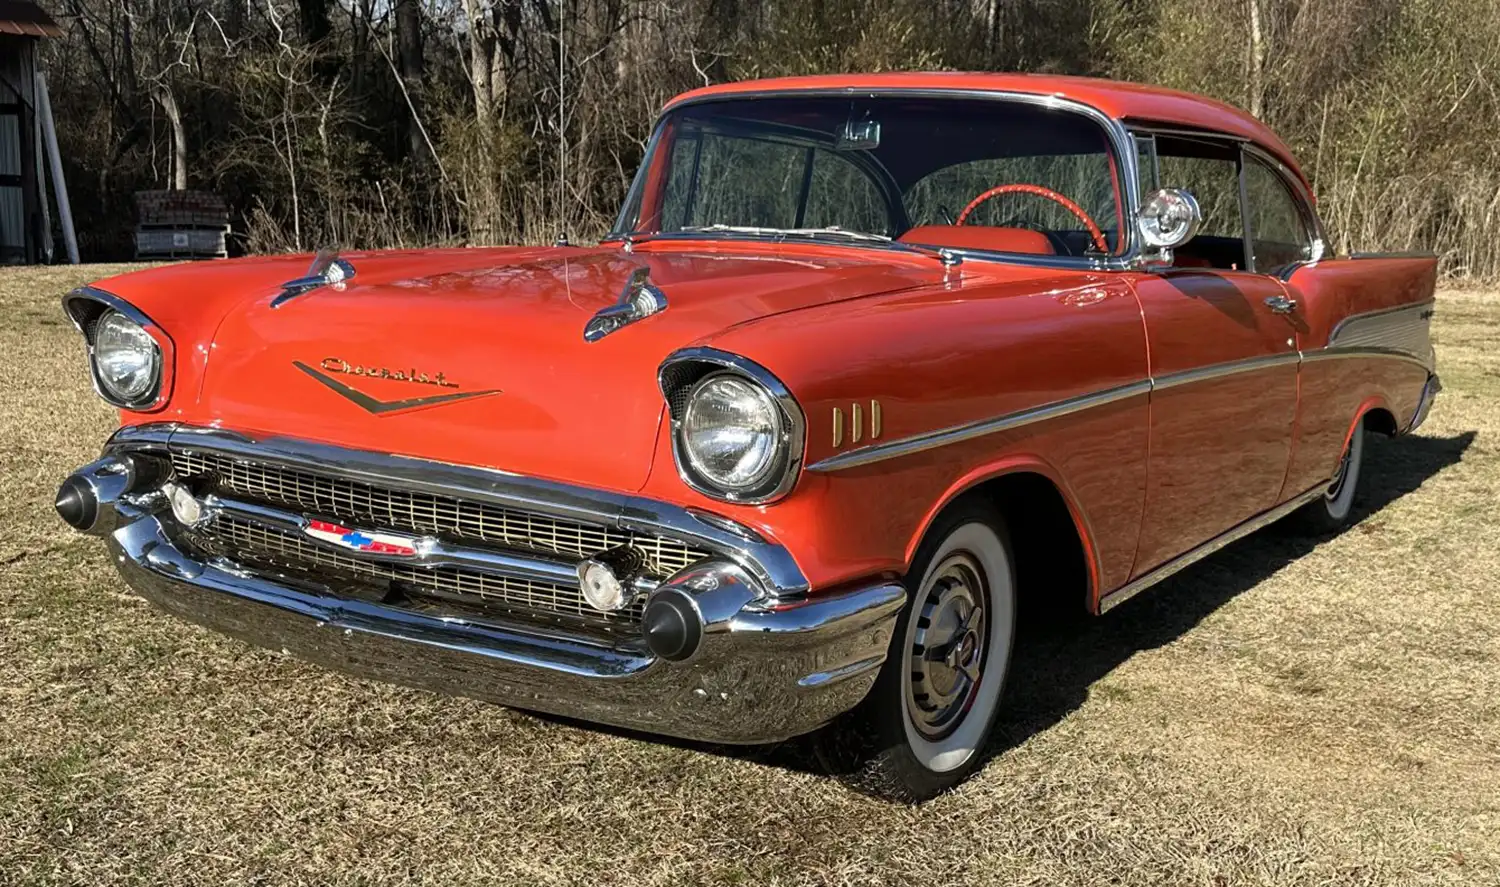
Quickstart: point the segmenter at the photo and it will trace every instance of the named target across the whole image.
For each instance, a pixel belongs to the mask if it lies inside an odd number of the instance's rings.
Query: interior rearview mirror
[[[1195,199],[1189,191],[1168,188],[1158,190],[1146,196],[1138,213],[1138,228],[1145,244],[1149,247],[1157,249],[1171,249],[1181,245],[1194,237],[1202,223],[1201,209]]]

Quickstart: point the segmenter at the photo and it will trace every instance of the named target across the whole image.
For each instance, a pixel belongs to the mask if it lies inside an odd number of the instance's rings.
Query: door
[[[1162,186],[1185,188],[1197,197],[1205,217],[1198,235],[1175,252],[1173,268],[1134,279],[1146,326],[1152,379],[1147,498],[1133,576],[1139,576],[1279,503],[1288,465],[1298,397],[1299,356],[1294,329],[1285,313],[1287,293],[1279,278],[1254,270],[1242,183],[1243,162],[1239,146],[1195,138],[1157,136],[1156,165]]]

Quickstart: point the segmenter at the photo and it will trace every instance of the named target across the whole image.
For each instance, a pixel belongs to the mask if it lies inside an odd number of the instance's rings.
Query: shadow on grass
[[[1288,534],[1272,527],[1245,538],[1176,575],[1099,619],[1022,618],[1002,715],[985,756],[989,760],[1057,723],[1084,703],[1093,685],[1138,652],[1163,646],[1185,634],[1215,610],[1309,552],[1326,539]],[[1471,431],[1447,438],[1404,437],[1388,441],[1374,436],[1367,445],[1352,529],[1392,502],[1417,489],[1425,480],[1460,460],[1477,435]],[[806,738],[771,746],[751,747],[716,746],[609,729],[566,720],[573,725],[765,764],[790,770],[826,774]]]

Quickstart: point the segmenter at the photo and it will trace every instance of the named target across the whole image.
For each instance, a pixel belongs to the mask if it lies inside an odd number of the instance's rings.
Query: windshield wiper
[[[888,236],[845,229],[835,226],[815,228],[781,228],[714,224],[705,226],[690,226],[679,229],[686,233],[729,233],[776,237],[781,236],[804,237],[832,236],[861,241],[889,243],[894,239]]]

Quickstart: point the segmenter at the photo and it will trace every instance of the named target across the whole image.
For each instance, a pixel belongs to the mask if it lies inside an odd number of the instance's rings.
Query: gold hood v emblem
[[[332,373],[344,374],[452,388],[457,386],[445,378],[441,373],[434,377],[416,373],[392,372],[384,368],[372,369],[356,367],[336,358],[328,358],[323,361],[321,370],[300,361],[293,361],[293,365],[314,379],[373,415],[381,416],[501,393],[500,389],[453,393],[389,401],[383,401],[357,390],[333,377]]]

